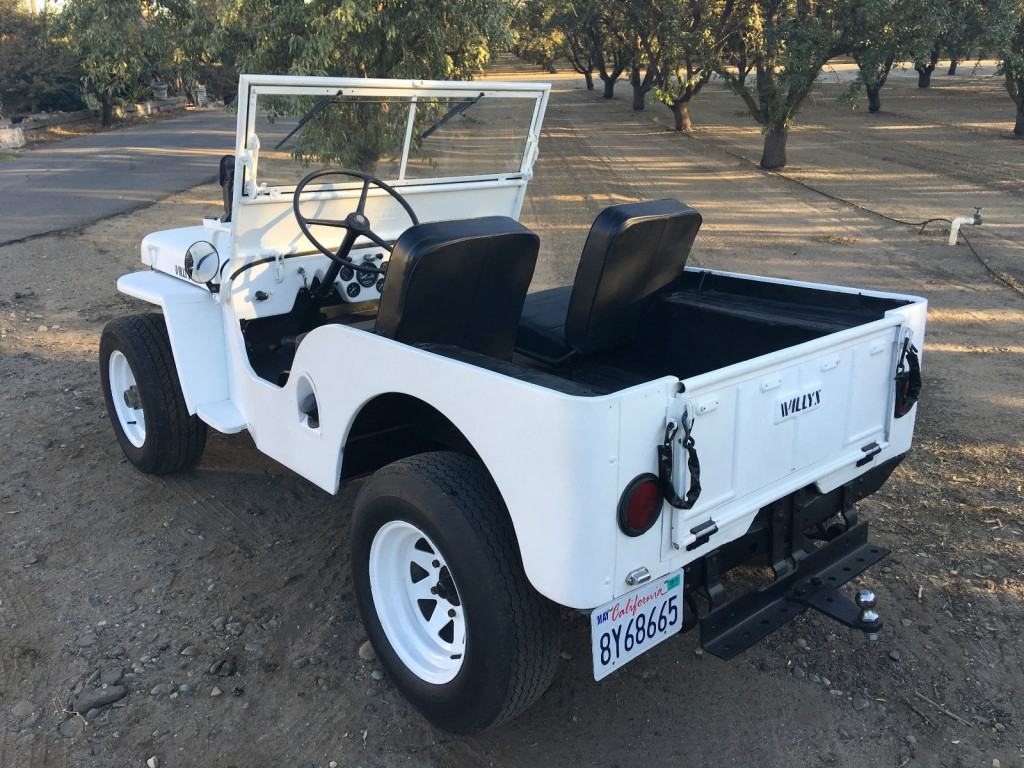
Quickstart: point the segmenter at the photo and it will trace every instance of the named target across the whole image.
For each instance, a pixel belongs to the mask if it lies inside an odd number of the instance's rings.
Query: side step
[[[855,617],[858,611],[836,589],[853,579],[889,554],[886,548],[868,542],[868,526],[866,522],[854,526],[830,542],[820,547],[799,561],[796,570],[762,589],[744,594],[708,613],[700,622],[702,647],[710,653],[724,659],[732,658],[754,645],[810,607],[853,626],[846,618],[851,608]]]
[[[241,414],[229,399],[215,402],[202,404],[197,409],[197,414],[199,418],[211,427],[224,434],[232,434],[240,432],[247,428],[247,424]]]

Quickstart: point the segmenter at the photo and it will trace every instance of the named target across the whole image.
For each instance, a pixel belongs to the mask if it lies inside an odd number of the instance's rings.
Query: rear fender
[[[188,412],[194,415],[202,405],[228,400],[228,387],[227,360],[222,310],[210,292],[206,289],[155,271],[141,271],[122,276],[116,284],[119,292],[160,307],[165,320],[180,384]]]

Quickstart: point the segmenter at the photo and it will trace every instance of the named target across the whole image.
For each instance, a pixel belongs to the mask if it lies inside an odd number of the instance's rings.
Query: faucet
[[[975,211],[974,216],[964,217],[963,216],[954,218],[951,224],[948,242],[949,246],[955,246],[957,242],[960,227],[966,224],[980,226],[982,223],[982,218],[980,212],[982,207],[975,207]]]

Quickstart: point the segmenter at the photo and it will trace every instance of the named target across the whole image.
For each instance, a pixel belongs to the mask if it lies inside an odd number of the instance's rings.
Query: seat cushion
[[[571,285],[527,294],[519,326],[516,349],[528,356],[547,362],[556,362],[567,357],[571,352],[565,337],[565,325],[572,289]]]
[[[702,219],[698,211],[672,198],[654,201],[619,205],[608,207],[596,218],[586,241],[575,278],[565,324],[565,336],[570,347],[583,354],[608,350],[627,343],[639,332],[641,323],[656,294],[681,276]]]
[[[537,235],[510,217],[497,216],[422,224],[408,228],[397,241],[391,254],[375,326],[377,334],[409,344],[449,344],[496,358],[510,359],[514,348],[518,322],[535,265],[539,246]]]

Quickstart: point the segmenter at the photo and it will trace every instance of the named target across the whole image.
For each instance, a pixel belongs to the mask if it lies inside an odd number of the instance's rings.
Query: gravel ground
[[[695,136],[674,136],[664,107],[631,113],[625,87],[613,104],[581,89],[575,78],[556,77],[539,164],[522,218],[542,235],[543,249],[535,288],[569,281],[592,217],[608,202],[673,195],[701,209],[706,220],[693,260],[717,268],[921,293],[931,301],[923,399],[915,449],[882,491],[859,505],[892,556],[863,579],[878,592],[886,629],[875,644],[817,615],[806,615],[730,663],[703,655],[692,633],[667,642],[598,685],[590,677],[588,625],[583,617],[565,614],[562,668],[549,694],[519,720],[476,738],[455,738],[430,728],[398,695],[365,648],[349,578],[347,527],[357,482],[333,498],[258,454],[246,436],[212,436],[198,470],[166,479],[144,476],[125,463],[106,422],[95,363],[99,332],[106,320],[139,308],[113,290],[117,276],[138,266],[138,241],[152,229],[189,224],[217,208],[218,190],[204,186],[78,231],[0,248],[0,544],[0,766],[402,766],[551,765],[1024,766],[1024,641],[1020,632],[1024,615],[1024,395],[1024,297],[997,281],[964,247],[948,248],[939,229],[921,234],[812,191],[801,182],[872,209],[915,220],[985,207],[987,223],[972,241],[995,272],[1016,276],[1022,263],[1021,197],[1024,145],[1004,140],[1013,106],[990,76],[969,73],[954,79],[936,75],[929,93],[898,77],[886,90],[883,115],[845,111],[834,99],[841,87],[826,84],[801,116],[785,178],[757,171],[758,135],[734,99],[712,85],[694,106]],[[506,63],[498,74],[542,78]]]

